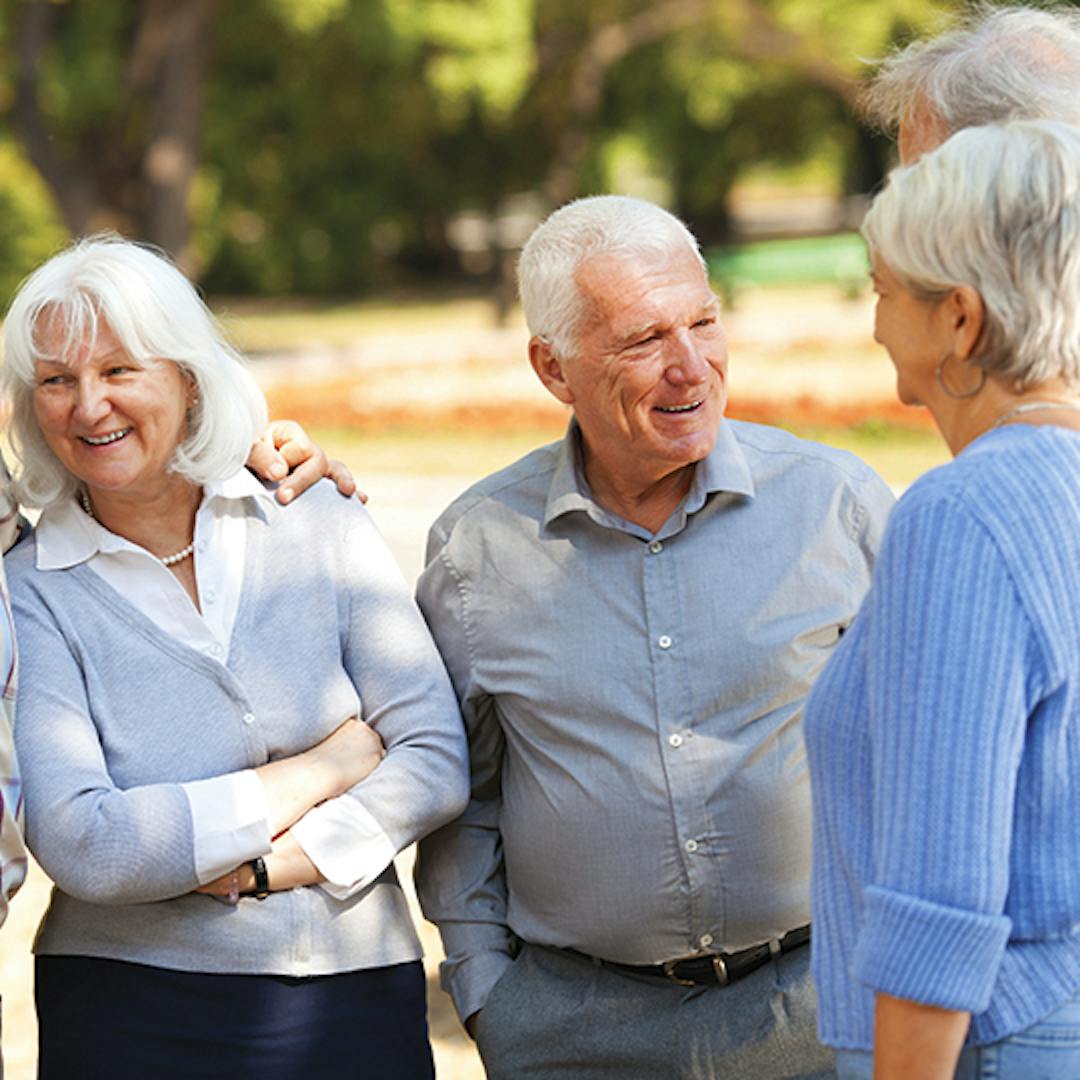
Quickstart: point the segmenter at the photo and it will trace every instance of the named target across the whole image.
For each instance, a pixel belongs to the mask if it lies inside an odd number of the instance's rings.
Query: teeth
[[[659,407],[662,412],[675,413],[691,411],[700,405],[700,401],[696,401],[685,405],[679,406]]]
[[[101,437],[94,437],[86,436],[82,437],[84,441],[93,446],[99,446],[108,444],[117,441],[127,435],[132,430],[130,427],[109,434]]]

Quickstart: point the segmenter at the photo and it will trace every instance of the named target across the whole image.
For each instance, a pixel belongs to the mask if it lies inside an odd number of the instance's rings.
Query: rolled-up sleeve
[[[254,769],[181,784],[192,815],[195,866],[199,883],[205,884],[229,872],[244,862],[268,853],[271,848],[269,817],[264,790]]]

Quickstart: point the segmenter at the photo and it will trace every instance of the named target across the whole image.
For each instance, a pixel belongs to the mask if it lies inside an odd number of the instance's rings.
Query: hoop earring
[[[986,370],[982,368],[979,369],[981,377],[977,385],[968,392],[957,392],[948,386],[945,380],[944,373],[945,366],[953,355],[950,351],[942,360],[938,366],[935,373],[936,380],[945,394],[955,400],[962,400],[974,397],[983,389],[987,376]]]

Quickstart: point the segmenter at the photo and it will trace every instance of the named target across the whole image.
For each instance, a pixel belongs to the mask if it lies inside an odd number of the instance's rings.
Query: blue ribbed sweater
[[[974,1013],[969,1041],[984,1044],[1017,1032],[1048,1013],[1080,986],[1080,432],[1020,424],[983,435],[950,464],[928,474],[910,489],[893,512],[867,600],[811,692],[804,725],[814,794],[813,965],[820,998],[819,1036],[834,1047],[871,1049],[875,991]]]

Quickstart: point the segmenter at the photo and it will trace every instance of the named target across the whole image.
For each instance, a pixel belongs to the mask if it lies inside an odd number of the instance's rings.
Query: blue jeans
[[[984,1046],[966,1048],[960,1056],[955,1074],[955,1080],[1076,1080],[1080,1075],[1080,992],[1046,1017],[1026,1029],[998,1042]],[[841,1050],[837,1052],[837,1073],[839,1080],[872,1080],[872,1054],[864,1051]]]

